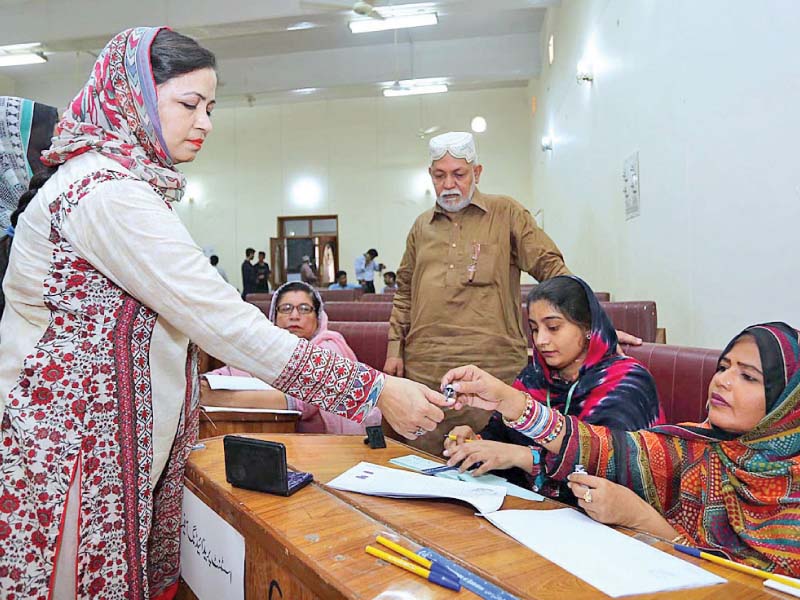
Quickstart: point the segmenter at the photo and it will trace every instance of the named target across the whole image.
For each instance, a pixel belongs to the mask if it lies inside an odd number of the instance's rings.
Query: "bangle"
[[[563,428],[564,424],[564,420],[560,413],[555,413],[557,414],[555,428],[550,432],[543,438],[541,440],[541,444],[548,444],[555,440],[561,432]]]
[[[511,428],[516,429],[523,425],[527,422],[534,407],[534,402],[532,396],[526,392],[524,392],[526,399],[526,405],[520,417],[513,421],[509,421],[503,416],[503,421],[506,426]]]

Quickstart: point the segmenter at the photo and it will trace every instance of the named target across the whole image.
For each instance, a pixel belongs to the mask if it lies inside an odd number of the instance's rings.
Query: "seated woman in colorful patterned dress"
[[[535,400],[588,423],[626,430],[638,430],[661,422],[661,414],[654,382],[649,372],[634,359],[617,353],[617,334],[588,284],[575,276],[558,276],[539,284],[527,297],[528,317],[533,343],[533,360],[518,376],[512,387],[529,394]],[[546,479],[544,466],[555,458],[526,436],[506,426],[499,412],[495,412],[488,424],[477,437],[469,426],[457,426],[449,433],[454,439],[445,440],[445,449],[450,449],[468,439],[480,439],[469,444],[468,453],[484,464],[483,471],[490,470],[514,483],[565,501],[572,501],[573,496],[564,484]]]
[[[664,425],[632,433],[584,423],[571,416],[566,417],[472,366],[456,368],[445,375],[443,384],[454,382],[458,390],[456,408],[466,404],[500,411],[507,424],[558,456],[547,473],[554,479],[568,481],[581,506],[591,517],[609,524],[621,525],[716,552],[759,569],[800,577],[800,442],[800,333],[783,322],[750,326],[732,340],[722,352],[708,391],[708,419],[700,424]],[[450,451],[452,464],[467,458],[464,444]],[[587,474],[572,473],[578,464],[585,466]]]
[[[294,281],[282,285],[273,295],[268,316],[271,322],[318,347],[324,348],[355,362],[357,357],[341,334],[328,329],[328,319],[321,296],[312,286],[304,282]],[[297,425],[297,432],[304,433],[363,434],[367,426],[381,425],[381,414],[379,408],[373,408],[359,423],[327,411],[321,411],[318,406],[308,403],[277,390],[257,391],[223,392],[211,389],[205,380],[201,384],[201,405],[214,406],[229,406],[253,408],[271,408],[297,410],[302,413]],[[210,372],[206,375],[221,375],[245,377],[253,377],[250,373],[229,365]]]

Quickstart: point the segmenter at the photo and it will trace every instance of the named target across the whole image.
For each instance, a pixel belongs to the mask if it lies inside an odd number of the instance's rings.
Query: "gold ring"
[[[593,502],[592,498],[591,489],[587,489],[583,497],[583,500],[587,503],[591,503]]]

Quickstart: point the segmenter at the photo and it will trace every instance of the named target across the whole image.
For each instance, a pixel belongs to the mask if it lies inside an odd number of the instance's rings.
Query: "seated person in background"
[[[454,369],[443,378],[443,383],[458,382],[456,409],[465,404],[500,411],[511,427],[543,446],[557,458],[547,466],[552,479],[567,480],[582,509],[603,523],[625,526],[667,539],[726,554],[732,559],[760,569],[800,577],[800,476],[800,333],[783,322],[749,326],[725,347],[708,390],[708,418],[701,424],[663,425],[648,430],[629,432],[588,424],[534,401],[471,365]],[[464,452],[473,444],[465,444],[450,449],[451,463],[473,460]],[[583,464],[588,474],[573,473],[576,464]]]
[[[512,387],[531,396],[535,400],[588,423],[628,430],[640,429],[662,422],[655,384],[649,372],[633,358],[617,354],[617,336],[614,328],[588,284],[575,276],[558,276],[542,283],[531,291],[527,298],[528,316],[534,347],[533,360],[518,376]],[[481,440],[469,443],[466,452],[513,483],[539,491],[549,496],[570,500],[572,495],[564,484],[546,479],[544,465],[555,459],[528,437],[504,425],[501,414],[495,412],[488,424],[480,433]],[[445,448],[450,449],[477,435],[468,425],[454,427],[450,433],[456,440],[445,440]]]
[[[342,270],[338,270],[335,275],[335,281],[329,285],[328,290],[335,290],[360,289],[361,286],[347,282],[347,272]]]
[[[358,359],[341,334],[327,329],[328,320],[321,297],[310,285],[298,281],[286,283],[277,289],[272,299],[268,318],[279,327],[322,348],[330,350],[353,361]],[[360,424],[326,411],[320,411],[317,406],[295,399],[276,390],[236,392],[242,398],[236,402],[236,407],[295,409],[302,412],[297,430],[301,433],[359,434],[365,432],[365,427],[381,424],[381,413],[377,408],[373,409]],[[203,381],[201,404],[219,406],[216,391],[211,390]],[[210,372],[210,374],[249,377],[250,373],[228,366]]]
[[[386,271],[383,276],[384,284],[383,293],[392,293],[397,290],[396,273],[392,271]]]

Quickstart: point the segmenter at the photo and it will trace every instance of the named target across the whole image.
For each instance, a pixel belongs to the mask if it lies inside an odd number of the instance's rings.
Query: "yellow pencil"
[[[450,440],[454,441],[458,441],[458,437],[456,435],[452,434],[447,434],[446,437]],[[476,440],[474,439],[480,439],[480,437],[476,438],[467,438],[463,440],[468,443],[474,441]]]
[[[768,572],[720,557],[698,549],[678,544],[674,544],[674,548],[679,551],[694,557],[701,558],[726,567],[764,579],[776,581],[800,590],[800,583],[796,579],[778,574]]]

